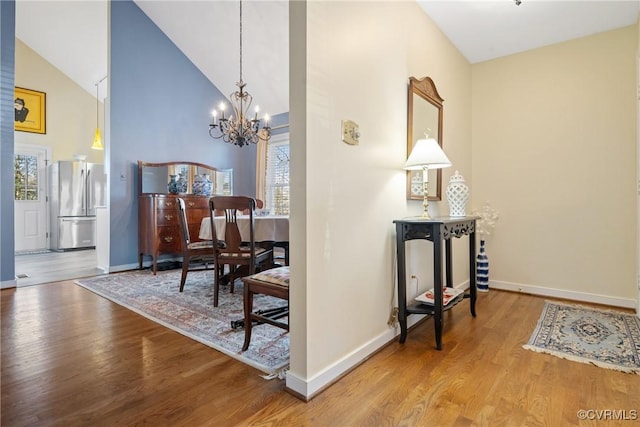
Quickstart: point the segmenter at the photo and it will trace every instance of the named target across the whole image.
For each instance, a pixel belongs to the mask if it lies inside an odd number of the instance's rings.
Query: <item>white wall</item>
[[[471,180],[470,66],[414,2],[307,2],[306,45],[296,47],[304,37],[304,17],[291,12],[292,64],[306,64],[306,83],[292,73],[291,105],[292,147],[292,188],[305,189],[292,195],[291,245],[292,291],[291,369],[287,379],[288,386],[306,396],[311,395],[391,338],[396,331],[387,325],[395,289],[395,230],[392,220],[421,213],[421,201],[406,202],[404,162],[406,157],[407,78],[431,76],[444,100],[444,148],[455,167],[444,170],[444,183],[457,168]],[[430,244],[423,241],[421,246],[410,245],[408,272],[418,275],[422,288],[429,286],[432,271]],[[459,241],[454,247],[456,269],[454,283],[463,283],[468,277],[466,242]],[[340,125],[344,118],[360,124],[360,145],[350,146],[340,141]],[[449,214],[446,202],[431,203],[432,214]],[[298,109],[306,110],[306,128],[296,125]],[[305,314],[306,325],[296,321]]]
[[[637,288],[636,315],[640,318],[640,19],[636,25],[637,33],[636,58],[636,84],[638,96],[636,106],[636,177],[637,189],[636,220],[636,282]]]
[[[490,200],[501,216],[488,243],[491,271],[491,286],[607,304],[634,307],[637,296],[636,285],[636,52],[638,40],[636,25],[542,48],[479,64],[473,65],[473,181],[476,201]]]

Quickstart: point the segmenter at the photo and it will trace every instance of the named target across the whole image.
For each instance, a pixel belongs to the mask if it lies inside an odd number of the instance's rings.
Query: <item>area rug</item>
[[[240,279],[236,281],[235,292],[231,294],[228,286],[221,286],[218,307],[213,307],[213,271],[189,272],[183,292],[179,292],[181,270],[158,272],[156,276],[147,270],[110,275],[78,280],[75,283],[91,291],[131,310],[145,317],[256,368],[274,377],[283,372],[289,363],[289,336],[286,330],[265,324],[253,326],[250,348],[245,352],[241,351],[244,340],[244,329],[232,328],[231,321],[243,319],[243,285]],[[267,309],[283,306],[283,300],[263,295],[254,295],[254,309]]]
[[[536,328],[527,344],[523,346],[525,349],[553,355],[570,360],[592,364],[596,366],[631,373],[640,374],[640,320],[636,315],[610,310],[602,310],[576,305],[570,305],[554,303],[546,301]]]

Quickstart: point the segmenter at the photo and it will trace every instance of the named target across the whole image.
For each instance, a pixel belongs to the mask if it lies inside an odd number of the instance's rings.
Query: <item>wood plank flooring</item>
[[[627,419],[640,409],[640,375],[621,373],[522,349],[537,323],[545,298],[493,290],[479,296],[476,319],[470,316],[465,302],[446,313],[442,352],[435,350],[432,318],[413,327],[404,346],[395,340],[307,404],[284,391],[284,380],[263,380],[256,370],[66,281],[1,291],[1,426],[125,426],[142,425],[165,426],[552,426],[633,425],[633,420],[579,420],[578,410],[623,411]]]

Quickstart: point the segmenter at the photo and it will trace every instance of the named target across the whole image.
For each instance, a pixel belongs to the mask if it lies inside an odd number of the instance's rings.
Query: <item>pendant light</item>
[[[102,145],[101,135],[99,127],[99,83],[95,83],[96,89],[96,129],[93,143],[91,148],[95,150],[103,150],[104,148],[103,143]]]

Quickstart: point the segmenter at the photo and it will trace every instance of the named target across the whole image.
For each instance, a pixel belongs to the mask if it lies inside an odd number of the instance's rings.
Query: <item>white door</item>
[[[50,148],[44,146],[20,144],[16,144],[14,151],[15,201],[14,207],[15,217],[14,221],[15,233],[15,251],[20,252],[46,249],[49,247],[48,236],[47,187],[47,165],[50,154]]]

